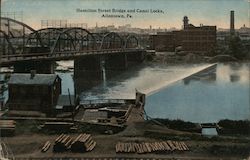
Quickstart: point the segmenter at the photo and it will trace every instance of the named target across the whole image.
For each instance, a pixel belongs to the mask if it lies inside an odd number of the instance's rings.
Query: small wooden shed
[[[32,73],[30,74],[12,74],[8,83],[9,94],[9,98],[7,102],[7,106],[9,110],[30,111],[39,111],[45,113],[49,115],[53,114],[53,111],[57,103],[59,95],[61,94],[61,79],[58,75],[54,74],[38,74]]]

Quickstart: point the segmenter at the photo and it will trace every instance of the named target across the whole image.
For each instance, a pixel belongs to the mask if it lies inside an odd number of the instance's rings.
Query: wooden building
[[[7,102],[7,106],[11,112],[11,110],[22,111],[36,111],[44,113],[47,115],[52,115],[54,110],[57,103],[58,98],[61,93],[61,78],[58,76],[54,74],[38,74],[33,73],[29,74],[12,74],[8,83],[9,93],[9,98]]]

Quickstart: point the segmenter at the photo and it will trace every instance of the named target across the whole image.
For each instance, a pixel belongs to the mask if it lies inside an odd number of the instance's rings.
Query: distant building
[[[243,28],[242,26],[241,28],[237,30],[240,38],[242,41],[250,41],[250,28],[249,28],[244,25],[243,24]]]
[[[150,48],[159,51],[165,50],[166,51],[175,51],[175,48],[181,46],[183,51],[198,52],[207,52],[213,49],[216,45],[216,26],[204,26],[202,25],[198,27],[188,23],[188,21],[189,21],[187,16],[185,16],[183,20],[184,24],[183,26],[183,30],[168,32],[162,33],[158,33],[155,35],[150,36],[151,46]]]
[[[59,95],[61,94],[61,78],[58,76],[54,74],[38,74],[32,73],[30,74],[12,74],[8,83],[9,93],[9,98],[7,102],[7,106],[9,110],[24,111],[38,111],[46,114],[49,115],[53,114],[53,112],[57,103]]]
[[[205,26],[201,25],[200,27],[192,26],[194,25],[189,24],[184,30],[180,31],[181,36],[181,40],[180,44],[183,48],[184,51],[199,52],[207,52],[213,49],[216,45],[216,26]]]
[[[151,35],[150,37],[150,41],[151,45],[150,49],[154,49],[158,51],[174,51],[175,49],[175,43],[174,39],[175,35],[174,32],[165,32],[159,33],[159,32],[155,35]]]
[[[249,33],[250,35],[250,28],[246,27],[245,23],[239,30],[238,28],[238,32],[241,33]]]

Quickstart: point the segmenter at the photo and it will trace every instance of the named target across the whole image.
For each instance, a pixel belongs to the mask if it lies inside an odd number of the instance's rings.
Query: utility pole
[[[0,0],[0,30],[2,30],[1,28],[2,26],[2,24],[1,21],[2,23],[1,19],[2,13],[1,15],[2,5],[2,0]],[[0,51],[0,65],[1,65],[2,59],[2,51]],[[3,47],[5,47],[4,45]],[[0,36],[0,38],[1,38],[1,37]],[[0,67],[1,67],[1,66],[0,66]]]
[[[249,26],[248,26],[250,29],[250,0],[248,0],[249,5],[248,12],[248,20]]]
[[[2,7],[1,2],[2,0],[0,0],[0,31],[1,29],[1,15],[2,17],[1,10]]]

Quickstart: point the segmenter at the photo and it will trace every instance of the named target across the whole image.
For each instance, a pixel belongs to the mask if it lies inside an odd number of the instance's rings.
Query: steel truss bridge
[[[119,34],[114,32],[98,33],[92,33],[86,29],[76,27],[70,28],[45,28],[36,30],[24,23],[17,21],[13,19],[2,17],[1,19],[0,38],[1,66],[12,64],[16,62],[26,61],[45,60],[55,60],[72,59],[80,56],[94,54],[104,54],[127,53],[132,53],[140,51],[145,51],[140,46],[138,38],[133,34]]]

